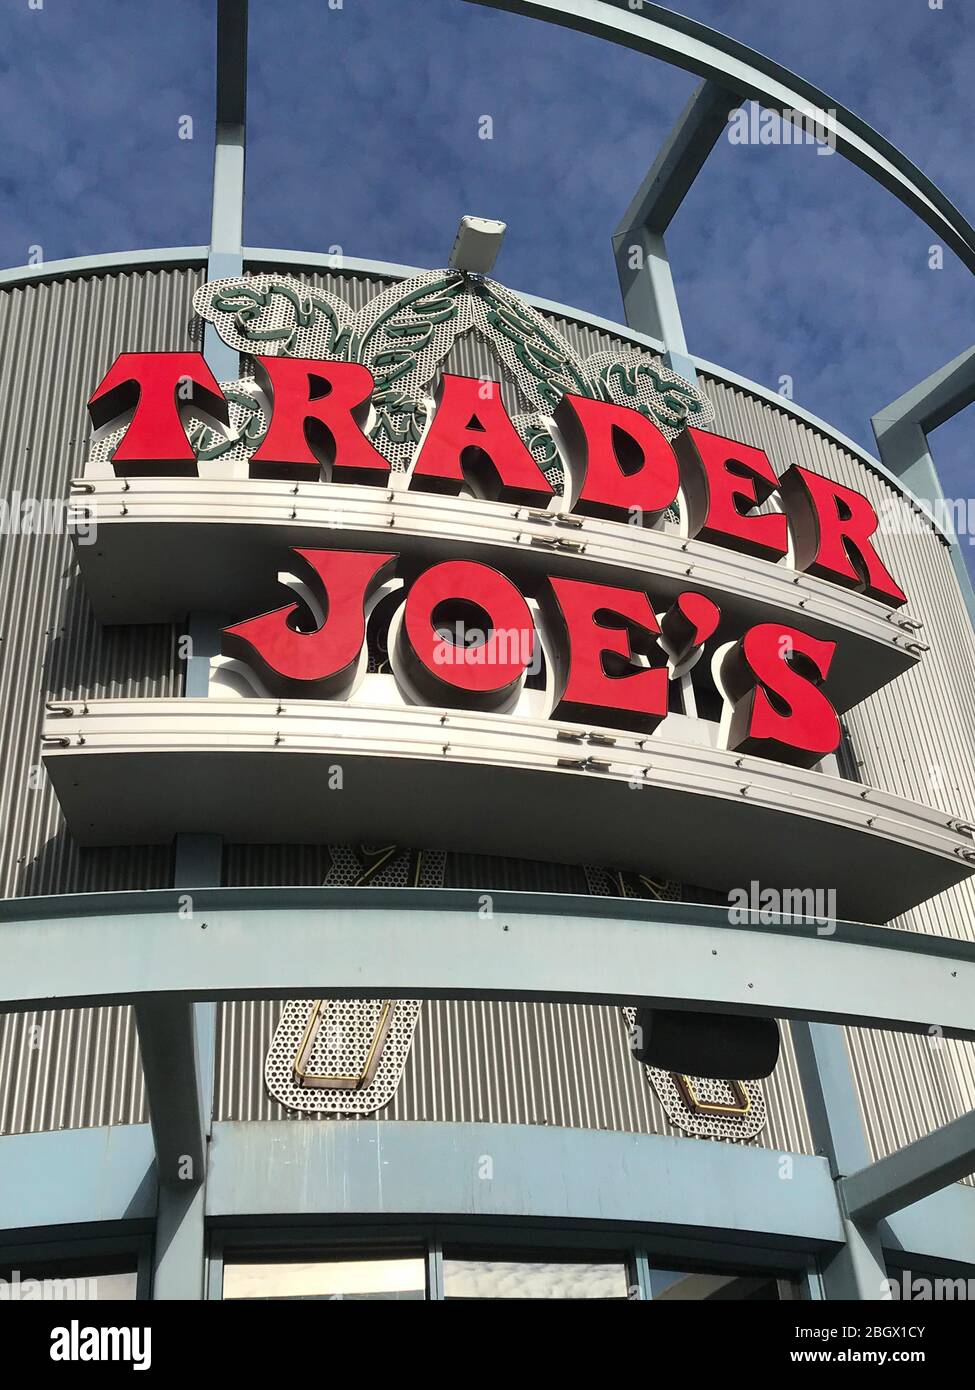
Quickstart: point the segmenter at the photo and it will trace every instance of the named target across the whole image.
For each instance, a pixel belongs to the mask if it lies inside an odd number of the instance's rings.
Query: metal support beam
[[[155,1265],[152,1296],[154,1300],[201,1300],[204,1296],[205,1246],[205,1186],[201,1184],[183,1190],[161,1189],[155,1239]]]
[[[830,1301],[882,1301],[886,1296],[887,1271],[879,1235],[876,1228],[864,1227],[844,1217],[843,1223],[845,1243],[822,1267],[822,1277],[826,1298]]]
[[[697,374],[688,352],[663,234],[703,166],[737,102],[732,94],[713,81],[705,81],[697,88],[631,202],[612,239],[627,324],[635,330],[665,342],[669,366],[693,382]]]
[[[636,228],[643,227],[652,234],[664,234],[727,124],[729,115],[739,104],[739,98],[718,83],[706,80],[695,90],[664,145],[633,198],[614,235],[614,245]]]
[[[898,1151],[844,1178],[841,1183],[844,1204],[851,1218],[860,1223],[874,1223],[931,1195],[975,1171],[975,1111],[969,1113]]]
[[[908,420],[918,423],[926,431],[933,430],[975,402],[975,345],[957,356],[873,417],[874,430],[878,438],[890,428]]]
[[[190,645],[186,661],[184,696],[188,698],[204,698],[208,695],[211,658],[219,654],[221,628],[228,620],[211,614],[195,612],[189,615],[188,630]],[[204,883],[205,879],[198,879],[197,883]]]
[[[801,1079],[803,1095],[816,1152],[828,1160],[847,1243],[821,1267],[824,1294],[830,1300],[881,1300],[886,1273],[881,1237],[874,1224],[855,1221],[844,1211],[841,1188],[842,1176],[870,1162],[870,1155],[843,1030],[838,1027],[800,1021],[791,1024],[793,1044]]]
[[[212,1010],[212,1005],[196,1005],[185,999],[160,996],[139,999],[134,1007],[154,1145],[158,1193],[151,1296],[155,1299],[200,1299],[203,1291],[205,1177],[207,1153],[206,1123],[195,1014],[199,1009]]]
[[[751,98],[780,113],[794,112],[823,126],[837,150],[916,213],[970,268],[975,271],[975,230],[952,203],[911,161],[860,118],[823,91],[757,51],[697,21],[645,0],[636,5],[599,0],[468,0],[487,7],[530,16],[611,41],[719,83],[735,94],[738,102]]]
[[[207,272],[209,280],[241,275],[243,266],[242,253],[245,174],[248,0],[218,0],[217,13],[216,127],[211,217],[211,232]],[[239,355],[222,342],[213,325],[207,323],[204,333],[204,354],[217,380],[233,380],[239,375]]]
[[[180,890],[219,886],[222,881],[223,842],[221,836],[205,834],[179,834],[176,838],[174,872],[174,886]],[[209,1135],[212,1114],[217,1016],[216,1005],[208,1002],[194,1004],[194,1022],[196,1039],[197,1067],[200,1078],[200,1093],[204,1130]],[[191,892],[182,892],[180,912],[193,914],[193,896]]]
[[[927,434],[975,402],[975,346],[964,352],[872,417],[872,425],[884,465],[908,485],[916,496],[934,509],[943,500],[943,493],[927,443]]]
[[[726,910],[701,905],[552,894],[493,892],[491,918],[484,918],[482,895],[467,889],[206,889],[195,890],[191,916],[180,914],[180,893],[170,890],[0,902],[1,1011],[115,1003],[163,993],[196,1001],[304,996],[522,999],[690,1008],[846,1023],[927,1033],[935,1019],[946,1036],[975,1037],[975,944],[952,939],[843,922],[830,937],[795,919],[730,924]]]
[[[193,1187],[203,1182],[206,1157],[206,1128],[203,1111],[201,1082],[193,1003],[183,998],[161,995],[142,997],[135,1002],[141,1057],[157,1160],[160,1187]]]
[[[801,1079],[803,1095],[816,1153],[827,1159],[834,1180],[856,1171],[871,1161],[843,1030],[839,1027],[798,1020],[791,1025],[793,1045]]]
[[[975,625],[975,591],[946,500],[928,442],[928,433],[975,402],[975,347],[971,347],[872,417],[872,424],[882,462],[889,472],[902,481],[929,511],[948,539],[956,577],[971,620]]]
[[[176,836],[174,863],[174,887],[186,890],[201,887],[215,887],[221,885],[223,841],[218,834],[184,834]],[[217,654],[220,648],[219,631],[223,621],[210,614],[190,614],[188,623],[190,646],[186,661],[184,695],[188,698],[206,697],[208,690],[211,657]],[[216,1028],[216,1007],[209,1002],[195,1005],[195,1024],[201,1086],[201,1099],[205,1131],[209,1133],[212,1105]],[[192,893],[183,893],[181,911],[192,912]]]
[[[697,381],[696,368],[689,355],[668,255],[663,236],[636,226],[618,242],[614,238],[614,248],[626,322],[635,331],[660,340],[666,347],[665,358],[667,365],[693,383]]]
[[[203,1297],[205,1254],[204,1216],[207,1138],[211,1125],[216,1026],[216,1005],[160,995],[138,1001],[136,1012],[159,1174],[159,1199],[153,1292],[155,1299],[199,1299]],[[242,274],[246,126],[248,0],[217,0],[216,119],[210,241],[206,275],[210,280]],[[174,880],[177,890],[220,884],[223,845],[216,835],[179,835],[175,848]],[[204,615],[190,615],[191,650],[187,658],[185,696],[192,698],[207,693],[210,656],[214,654],[215,623]],[[217,380],[234,380],[239,374],[239,355],[223,343],[212,324],[204,328],[204,355]]]

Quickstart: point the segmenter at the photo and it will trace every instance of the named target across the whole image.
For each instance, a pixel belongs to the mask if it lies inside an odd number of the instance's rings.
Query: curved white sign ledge
[[[75,551],[86,590],[98,621],[109,624],[179,621],[189,612],[225,612],[228,620],[278,606],[283,599],[276,575],[293,548],[382,549],[433,561],[463,556],[533,580],[552,573],[643,590],[665,603],[688,589],[706,594],[742,626],[774,618],[837,644],[828,684],[831,701],[843,713],[917,664],[925,648],[915,623],[862,594],[793,569],[664,530],[641,528],[599,518],[566,516],[508,503],[345,484],[159,477],[83,481],[75,493]]]
[[[178,832],[207,831],[233,843],[395,842],[563,862],[585,862],[658,873],[719,892],[749,886],[829,894],[838,919],[885,922],[970,875],[975,857],[970,827],[940,811],[840,779],[714,748],[615,731],[593,740],[581,725],[424,708],[362,709],[324,701],[211,699],[105,700],[65,706],[47,715],[43,759],[73,836],[83,845],[165,843]]]

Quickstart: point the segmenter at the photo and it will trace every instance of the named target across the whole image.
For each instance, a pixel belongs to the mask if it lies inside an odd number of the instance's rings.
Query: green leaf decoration
[[[431,271],[389,286],[356,312],[338,296],[287,275],[266,274],[214,281],[201,287],[193,298],[197,313],[215,326],[224,342],[236,351],[356,362],[369,368],[375,379],[370,436],[398,472],[408,468],[427,421],[432,383],[459,337],[474,331],[485,340],[499,364],[498,377],[506,376],[516,385],[528,409],[516,417],[520,431],[544,469],[562,470],[548,420],[565,392],[628,406],[641,412],[672,439],[689,424],[705,427],[715,419],[712,405],[696,387],[667,368],[648,352],[622,346],[597,352],[583,359],[549,319],[503,285],[448,269]],[[231,432],[226,436],[200,420],[195,423],[190,440],[201,461],[247,457],[263,439],[267,422],[247,380],[224,387],[231,406]]]

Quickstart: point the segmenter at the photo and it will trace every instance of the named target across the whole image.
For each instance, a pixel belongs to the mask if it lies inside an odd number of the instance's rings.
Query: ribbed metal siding
[[[558,1125],[646,1133],[676,1133],[651,1086],[629,1053],[621,1010],[607,1007],[432,1000],[424,1003],[403,1078],[383,1117],[389,1119]],[[314,1119],[291,1113],[268,1095],[263,1083],[264,1059],[283,1009],[279,1001],[221,1005],[217,1046],[215,1118],[233,1120]],[[473,854],[449,853],[445,871],[445,886],[558,893],[587,893],[587,879],[581,867]],[[224,858],[225,884],[270,883],[321,884],[330,867],[327,849],[280,846],[227,846]],[[754,1143],[780,1151],[811,1152],[811,1143],[788,1028],[777,1073],[765,1084],[769,1123]]]
[[[144,1122],[147,1115],[137,1035],[132,1009],[119,1007],[38,1012],[10,1016],[0,1023],[0,1135]]]
[[[94,624],[65,535],[5,535],[0,546],[0,811],[0,883],[4,896],[160,887],[171,884],[171,851],[166,848],[78,849],[65,833],[54,795],[45,779],[33,791],[31,776],[39,764],[41,718],[45,700],[83,697],[175,695],[182,689],[174,627],[103,629]],[[119,351],[190,348],[193,293],[201,279],[199,271],[184,269],[99,275],[51,283],[37,283],[0,292],[0,474],[3,498],[65,499],[71,478],[82,471],[88,427],[85,401]],[[128,1009],[105,1009],[10,1016],[0,1020],[0,1133],[145,1120],[145,1109],[134,1027]]]
[[[381,1114],[383,1119],[531,1124],[659,1134],[676,1134],[641,1068],[630,1056],[621,1010],[608,1007],[465,1001],[425,1001],[403,1077],[390,1105]],[[231,1003],[221,1008],[214,1107],[216,1119],[251,1120],[316,1120],[314,1116],[291,1113],[268,1095],[263,1083],[263,1061],[283,1009],[279,1002]],[[811,1141],[797,1082],[791,1038],[786,1027],[779,1066],[765,1086],[769,1122],[753,1143],[777,1151],[811,1153]]]
[[[910,598],[905,612],[925,623],[920,638],[932,648],[913,672],[906,674],[853,710],[847,719],[864,782],[969,819],[975,814],[975,634],[959,591],[947,546],[930,527],[919,527],[903,535],[877,535],[877,547]],[[909,1037],[864,1030],[848,1030],[865,1123],[875,1157],[885,1155],[975,1107],[975,1045],[942,1041],[936,1019],[931,1019],[931,1037]],[[717,430],[766,449],[778,473],[797,462],[865,493],[883,518],[898,494],[880,475],[814,429],[767,402],[718,380],[703,382],[717,412]],[[971,879],[896,920],[896,927],[975,941],[975,884]]]

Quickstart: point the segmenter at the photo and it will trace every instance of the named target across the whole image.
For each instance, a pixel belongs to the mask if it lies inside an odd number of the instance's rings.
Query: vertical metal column
[[[714,81],[705,81],[696,89],[671,134],[642,183],[612,238],[626,321],[633,329],[664,342],[668,366],[689,380],[696,381],[696,370],[688,352],[664,235],[685,196],[701,170],[738,100]]]
[[[871,421],[882,462],[888,470],[907,485],[918,499],[930,509],[951,539],[951,557],[955,574],[971,620],[975,624],[975,591],[955,529],[928,443],[928,433],[975,402],[975,351],[975,346],[964,352],[891,404],[874,415]]]
[[[847,1242],[820,1270],[825,1297],[830,1300],[881,1301],[887,1276],[880,1235],[876,1225],[856,1222],[846,1212],[841,1182],[845,1177],[868,1166],[871,1162],[843,1030],[839,1026],[795,1021],[790,1025],[815,1151],[827,1159],[834,1182]]]
[[[217,68],[216,123],[210,245],[207,272],[209,280],[241,275],[243,267],[242,257],[245,174],[247,64],[247,0],[217,0]],[[239,355],[222,342],[213,325],[207,323],[204,336],[204,355],[218,380],[233,380],[239,375]]]
[[[154,1299],[200,1299],[204,1298],[205,1244],[206,1147],[212,1120],[216,1019],[216,1005],[198,1004],[177,1017],[171,1005],[161,1004],[157,1019],[139,1019],[143,1050],[157,1053],[148,1103],[153,1117],[160,1175],[153,1286]],[[216,125],[208,279],[242,274],[242,259],[247,67],[247,0],[217,0]],[[220,885],[222,874],[222,840],[216,835],[181,834],[177,836],[174,871],[176,888],[185,889],[188,909],[192,913],[192,887]],[[200,1167],[194,1181],[181,1181],[164,1172],[165,1124],[174,1125],[174,1143],[189,1129],[186,1121],[173,1113],[187,1100],[165,1092],[192,1086],[203,1133]],[[189,644],[184,695],[189,699],[207,696],[210,657],[217,652],[219,623],[212,615],[190,614],[188,626]],[[239,376],[239,358],[207,323],[204,335],[204,355],[217,380],[233,380]],[[177,1064],[168,1069],[158,1064],[160,1044],[179,1055]]]

